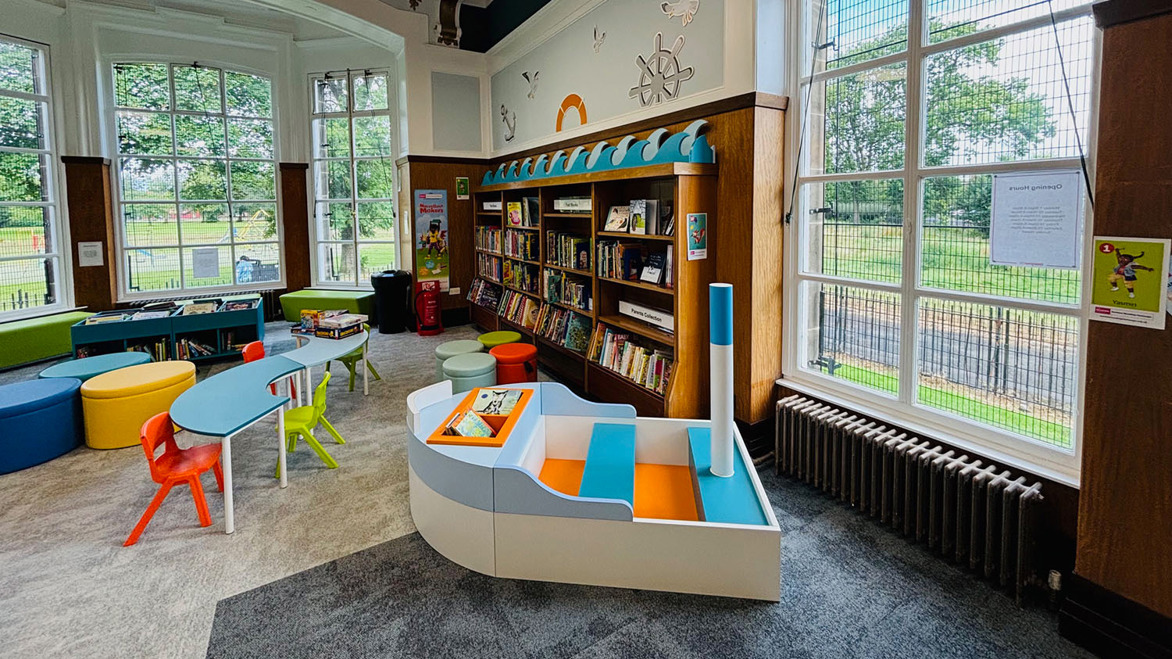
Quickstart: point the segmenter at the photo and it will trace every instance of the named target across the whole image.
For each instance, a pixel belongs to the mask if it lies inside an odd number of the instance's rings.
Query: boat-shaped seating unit
[[[447,380],[416,391],[407,398],[411,512],[420,534],[441,554],[460,565],[490,576],[772,600],[779,600],[780,529],[739,434],[735,435],[734,474],[726,478],[710,473],[710,421],[637,417],[633,406],[587,402],[558,383],[526,383],[494,388],[523,389],[526,394],[508,416],[490,421],[497,436],[483,439],[442,435],[449,421],[470,407],[479,390],[454,395]]]

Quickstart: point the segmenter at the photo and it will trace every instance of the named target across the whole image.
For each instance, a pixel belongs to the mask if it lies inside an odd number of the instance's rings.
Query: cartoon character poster
[[[686,229],[687,233],[687,261],[707,259],[707,213],[689,213],[687,217]]]
[[[448,216],[447,190],[415,190],[415,256],[416,282],[438,280],[442,291],[448,290],[449,284]]]
[[[1172,241],[1165,239],[1111,237],[1096,237],[1092,273],[1091,318],[1098,320],[1161,329],[1165,328],[1165,313],[1168,303],[1166,278],[1169,266],[1169,252]]]

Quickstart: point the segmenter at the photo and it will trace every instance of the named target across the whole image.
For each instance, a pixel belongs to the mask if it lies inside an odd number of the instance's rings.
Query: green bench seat
[[[71,326],[89,317],[92,313],[80,311],[73,311],[0,323],[0,368],[6,368],[54,357],[72,354],[71,332]]]
[[[299,322],[302,310],[324,310],[345,309],[351,313],[364,314],[373,320],[374,304],[375,297],[373,291],[347,290],[305,289],[280,295],[280,300],[286,321]]]

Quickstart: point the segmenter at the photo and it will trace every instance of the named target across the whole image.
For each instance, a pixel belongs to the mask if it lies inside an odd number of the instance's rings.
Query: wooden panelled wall
[[[786,99],[760,94],[748,94],[669,115],[514,154],[491,163],[494,168],[501,163],[578,146],[592,147],[599,139],[614,143],[628,134],[643,139],[660,126],[672,132],[683,130],[695,119],[708,120],[707,138],[716,151],[718,168],[717,205],[710,223],[709,257],[714,260],[716,280],[734,285],[735,417],[745,424],[758,424],[771,419],[777,378],[781,375],[782,351],[782,330],[783,142]],[[471,208],[464,228],[456,230],[454,208],[450,231],[468,244],[453,245],[453,263],[462,263],[460,275],[470,281],[473,273]],[[429,181],[448,182],[459,168],[440,169],[438,165],[428,165]],[[412,164],[412,189],[425,189],[431,186],[414,179],[419,169]]]
[[[1092,322],[1088,336],[1088,360],[1076,574],[1165,616],[1172,617],[1172,324],[1164,331]],[[1114,1],[1104,9],[1125,12],[1163,4],[1162,15],[1104,27],[1094,230],[1099,235],[1172,238],[1172,124],[1168,119],[1172,95],[1172,2]]]

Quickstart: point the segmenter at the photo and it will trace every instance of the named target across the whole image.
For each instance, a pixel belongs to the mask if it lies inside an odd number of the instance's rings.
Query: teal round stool
[[[497,346],[506,344],[519,342],[522,338],[519,332],[512,331],[496,331],[483,334],[478,337],[478,341],[488,350]]]
[[[437,381],[444,379],[443,365],[446,360],[462,354],[485,352],[483,344],[475,340],[454,340],[443,343],[436,347],[435,352]]]
[[[126,367],[148,363],[152,361],[150,354],[134,351],[127,351],[71,360],[47,368],[40,372],[38,377],[46,379],[53,378],[74,378],[85,381],[98,375]]]
[[[462,393],[478,387],[488,387],[496,385],[496,360],[492,355],[481,352],[457,355],[446,360],[443,365],[443,378],[451,380],[453,393]]]

